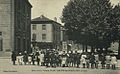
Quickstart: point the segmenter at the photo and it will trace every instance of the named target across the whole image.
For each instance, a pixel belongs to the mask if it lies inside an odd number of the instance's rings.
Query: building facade
[[[13,51],[13,50],[17,52],[22,52],[26,50],[30,52],[30,41],[31,37],[29,36],[31,36],[30,32],[32,31],[30,31],[31,27],[30,29],[31,25],[30,26],[31,18],[31,9],[32,7],[28,0],[0,0],[0,51]]]
[[[42,15],[40,17],[36,18],[31,21],[31,41],[33,42],[33,46],[34,46],[34,42],[36,42],[36,45],[41,49],[47,49],[47,48],[51,49],[55,48],[53,49],[59,49],[60,48],[61,34],[61,24],[60,24],[55,21],[51,20],[46,17]]]

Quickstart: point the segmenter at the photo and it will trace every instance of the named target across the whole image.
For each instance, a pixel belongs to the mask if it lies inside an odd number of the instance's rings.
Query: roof
[[[24,0],[27,2],[28,2],[28,3],[32,9],[32,6],[30,2],[29,1],[30,0]]]
[[[61,25],[61,24],[55,21],[48,18],[43,15],[40,15],[42,16],[32,19],[31,22],[32,24],[45,23],[57,23],[57,24]]]
[[[51,20],[43,15],[40,15],[42,16],[32,19],[32,21],[54,21],[52,20]]]

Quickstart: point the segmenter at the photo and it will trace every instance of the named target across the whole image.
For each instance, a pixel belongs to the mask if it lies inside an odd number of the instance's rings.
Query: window
[[[46,25],[44,23],[42,26],[42,30],[46,30]]]
[[[36,30],[36,25],[32,25],[32,29],[35,30]]]
[[[36,40],[36,34],[33,34],[32,37],[33,40]]]
[[[45,40],[46,38],[46,34],[42,34],[42,40]]]

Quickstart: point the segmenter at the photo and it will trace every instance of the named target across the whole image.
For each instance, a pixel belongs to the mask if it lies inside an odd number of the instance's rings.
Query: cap
[[[20,55],[22,54],[20,53],[19,53]]]
[[[71,51],[68,52],[71,53]]]

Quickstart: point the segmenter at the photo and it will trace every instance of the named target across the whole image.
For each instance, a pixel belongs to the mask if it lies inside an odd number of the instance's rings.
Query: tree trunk
[[[91,46],[91,53],[94,53],[94,48],[95,47]]]
[[[79,45],[80,44],[77,44],[78,50],[80,50]]]
[[[108,54],[108,48],[106,46],[105,50],[105,54]]]
[[[104,53],[103,52],[103,48],[100,48],[100,54]]]
[[[96,48],[96,52],[98,53],[98,48]]]
[[[84,47],[84,44],[82,44],[83,49],[83,53],[85,49]]]
[[[85,47],[85,52],[89,52],[87,50],[87,44]]]

